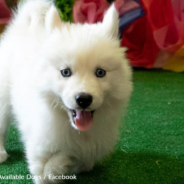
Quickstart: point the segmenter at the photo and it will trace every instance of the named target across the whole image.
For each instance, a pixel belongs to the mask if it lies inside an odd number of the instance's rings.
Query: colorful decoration
[[[11,14],[11,10],[9,9],[8,5],[11,6],[14,2],[13,0],[11,4],[11,2],[6,3],[8,2],[4,0],[1,0],[0,3],[0,23],[1,25],[4,24],[8,23],[10,19]]]
[[[76,0],[73,9],[73,15],[75,23],[86,23],[84,22],[93,23],[98,22],[103,20],[103,16],[105,11],[107,10],[110,5],[106,0]]]
[[[171,70],[176,72],[180,72],[184,71],[184,46],[183,46],[169,59],[168,59],[163,68],[167,70]]]
[[[172,62],[177,62],[177,70],[171,66],[175,66],[167,64],[171,61],[171,58],[177,58],[179,52],[180,54],[183,50],[184,40],[184,0],[161,0],[157,1],[153,0],[116,0],[114,2],[120,16],[120,25],[119,29],[122,36],[121,44],[128,48],[127,54],[132,66],[137,67],[151,68],[156,67],[160,67],[166,69],[177,71],[183,71],[182,66],[184,62],[184,56],[179,54],[180,62],[175,61],[178,59],[172,59]],[[86,22],[90,23],[94,23],[98,21],[102,21],[102,15],[110,5],[104,0],[76,0],[74,6],[73,11],[74,21],[82,23]]]
[[[135,67],[154,68],[161,68],[178,72],[184,71],[184,4],[184,0],[158,0],[160,1],[152,0],[115,0],[117,1],[109,0],[56,0],[55,2],[58,8],[59,13],[62,19],[66,21],[73,21],[77,23],[95,23],[103,20],[103,16],[105,12],[109,7],[112,2],[114,3],[119,15],[120,22],[119,29],[121,41],[121,45],[128,48],[127,55],[130,60],[131,65]],[[16,5],[17,0],[0,0],[0,25],[5,24],[9,21],[11,14],[10,8]]]
[[[172,0],[174,1],[166,0],[160,0],[159,2],[152,0],[146,1],[148,0],[141,0],[142,5],[145,12],[145,16],[136,21],[129,26],[123,34],[122,45],[128,47],[129,49],[127,52],[128,56],[130,59],[133,66],[141,67],[150,68],[154,67],[156,61],[160,50],[173,54],[184,44],[184,25],[182,25],[182,21],[184,24],[184,1],[180,0]],[[164,67],[164,64],[162,67],[165,69],[171,69],[173,68]],[[165,61],[161,63],[166,63]],[[184,57],[183,60],[184,63]]]

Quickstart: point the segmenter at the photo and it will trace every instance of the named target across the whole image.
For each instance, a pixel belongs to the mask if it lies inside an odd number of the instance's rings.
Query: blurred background
[[[108,0],[54,0],[55,3],[58,9],[58,13],[63,21],[68,21],[78,23],[95,23],[103,20],[104,13],[112,3],[114,3],[119,14],[120,23],[119,24],[119,33],[122,46],[128,47],[127,53],[130,63],[133,67],[137,67],[149,69],[152,68],[160,68],[177,72],[184,72],[184,63],[183,59],[184,55],[184,0],[159,0],[159,2],[152,0],[114,0],[116,1]],[[11,9],[16,9],[17,0],[0,0],[0,29],[1,33],[5,26],[11,19]]]

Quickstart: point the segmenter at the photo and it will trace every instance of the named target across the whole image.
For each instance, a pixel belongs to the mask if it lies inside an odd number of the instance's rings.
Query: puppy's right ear
[[[53,4],[50,9],[47,11],[45,19],[45,27],[47,31],[48,32],[52,32],[52,30],[54,30],[56,28],[60,28],[62,24],[62,22],[60,18],[57,10],[55,6]]]

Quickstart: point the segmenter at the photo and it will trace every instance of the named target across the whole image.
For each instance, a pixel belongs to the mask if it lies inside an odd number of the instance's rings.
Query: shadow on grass
[[[162,184],[184,184],[184,161],[175,159],[167,158],[169,157],[153,154],[136,153],[128,154],[124,153],[120,151],[115,151],[117,152],[113,154],[101,164],[97,164],[91,172],[77,175],[77,180],[73,181],[72,180],[65,182],[68,184],[73,183],[80,184],[78,183],[99,184],[139,184],[157,184],[155,183]]]

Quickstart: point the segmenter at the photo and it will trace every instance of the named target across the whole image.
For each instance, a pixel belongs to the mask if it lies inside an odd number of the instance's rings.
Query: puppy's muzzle
[[[83,109],[85,109],[91,105],[93,98],[90,94],[86,93],[80,93],[78,94],[77,94],[75,98],[76,98],[76,103]]]

